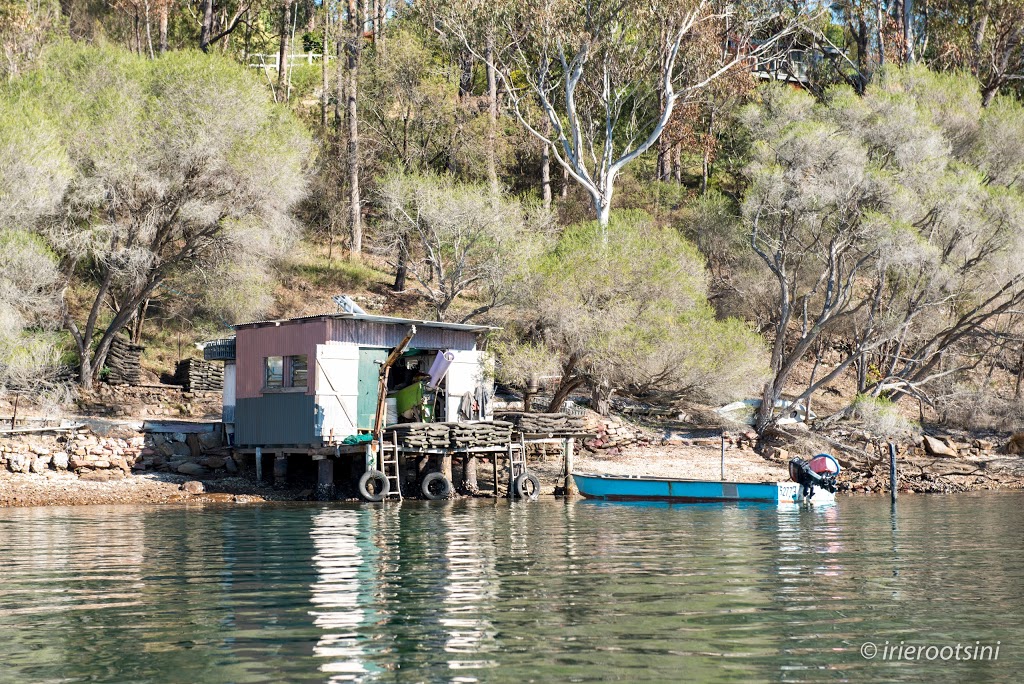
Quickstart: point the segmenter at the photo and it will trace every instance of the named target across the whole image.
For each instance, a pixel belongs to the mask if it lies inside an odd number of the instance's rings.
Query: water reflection
[[[651,506],[592,505],[585,502],[405,502],[398,506],[297,506],[0,510],[0,682],[354,682],[619,680],[628,681],[1010,680],[1024,665],[1024,652],[1010,646],[1024,630],[1024,539],[1014,533],[1024,521],[1024,496],[906,497],[893,512],[886,498],[849,498],[826,510],[751,505]],[[857,651],[863,641],[1003,643],[999,661],[970,663],[868,662]]]
[[[316,581],[313,585],[311,602],[317,609],[310,611],[315,624],[322,632],[314,649],[314,655],[329,661],[319,665],[322,672],[330,674],[330,681],[359,681],[369,672],[358,629],[372,618],[368,613],[366,597],[372,577],[368,567],[376,550],[366,537],[359,534],[360,519],[369,520],[358,510],[323,510],[313,517],[311,532],[316,551],[312,559],[317,571]]]
[[[449,655],[447,663],[450,669],[459,670],[498,667],[498,661],[485,657],[494,650],[496,631],[489,616],[497,609],[498,588],[500,580],[496,567],[496,544],[501,543],[495,528],[493,516],[479,524],[470,511],[464,509],[445,517],[449,520],[444,532],[446,546],[447,580],[444,586],[442,600],[445,612],[439,623],[446,632],[444,651]],[[464,678],[459,681],[476,681],[476,678]]]

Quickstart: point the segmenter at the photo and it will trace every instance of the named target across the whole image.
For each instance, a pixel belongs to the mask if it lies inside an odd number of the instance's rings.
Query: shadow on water
[[[746,503],[683,505],[545,501],[529,503],[483,500],[367,505],[302,505],[243,507],[98,507],[0,510],[0,637],[4,644],[0,682],[47,682],[640,681],[1014,681],[1024,662],[1017,637],[1024,632],[1024,539],[1020,534],[1024,497],[1016,494],[902,498],[895,509],[882,497],[849,497],[823,509]],[[905,645],[1002,645],[997,659],[954,661],[882,657]],[[874,658],[861,655],[867,642],[879,648]]]

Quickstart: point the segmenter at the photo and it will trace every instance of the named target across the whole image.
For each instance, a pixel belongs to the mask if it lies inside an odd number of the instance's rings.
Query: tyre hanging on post
[[[421,485],[421,491],[424,497],[429,500],[447,499],[452,494],[452,483],[440,472],[435,472],[428,473],[424,478]]]
[[[371,502],[379,502],[383,501],[390,491],[390,484],[386,475],[381,471],[375,469],[371,469],[364,473],[361,477],[358,484],[359,495],[366,501]]]
[[[538,478],[529,472],[524,472],[515,479],[514,486],[514,490],[518,498],[526,500],[534,501],[538,500],[539,495],[540,485]]]

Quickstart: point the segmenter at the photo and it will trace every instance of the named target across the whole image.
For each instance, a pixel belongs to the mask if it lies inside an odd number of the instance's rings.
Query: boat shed
[[[381,364],[415,325],[416,332],[398,364],[389,371],[388,396],[403,397],[415,390],[411,399],[388,399],[387,423],[429,421],[488,420],[492,418],[490,407],[493,385],[486,355],[479,347],[479,338],[492,327],[406,319],[347,312],[235,325],[234,372],[224,377],[233,376],[234,387],[225,387],[225,407],[228,395],[234,400],[234,443],[239,447],[324,446],[337,443],[349,435],[371,431],[379,400],[378,385]]]

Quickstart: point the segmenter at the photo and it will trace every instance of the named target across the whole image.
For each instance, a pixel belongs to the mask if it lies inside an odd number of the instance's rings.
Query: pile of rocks
[[[0,467],[15,473],[45,473],[49,471],[67,471],[77,473],[81,479],[99,481],[118,479],[132,472],[158,471],[200,477],[217,473],[234,474],[239,469],[230,455],[222,452],[222,438],[219,432],[195,433],[151,433],[122,437],[104,437],[95,435],[87,428],[80,428],[63,434],[13,438],[0,440]]]
[[[757,434],[753,430],[741,432],[723,432],[713,433],[707,430],[700,430],[696,431],[665,431],[662,442],[666,444],[688,446],[695,446],[720,448],[723,441],[727,450],[732,449],[753,448],[758,442]]]
[[[144,349],[142,345],[137,345],[120,336],[115,336],[112,342],[105,363],[107,371],[105,381],[112,385],[138,385],[141,381],[141,354]]]
[[[147,433],[145,437],[145,447],[142,451],[140,460],[136,465],[136,470],[143,471],[171,472],[196,477],[201,477],[215,474],[219,470],[231,475],[238,471],[237,464],[230,454],[223,450],[223,440],[219,431],[196,433]]]
[[[223,387],[223,368],[221,364],[198,359],[182,359],[177,364],[174,378],[177,383],[185,387],[186,391],[194,392],[199,391],[221,391]]]
[[[620,450],[625,447],[640,445],[647,446],[659,441],[653,434],[648,431],[630,424],[615,416],[604,417],[593,414],[588,414],[585,425],[586,431],[598,435],[594,438],[584,440],[583,447],[589,451],[606,450]]]

